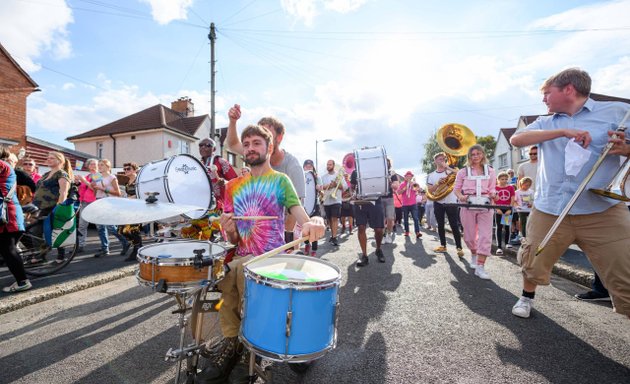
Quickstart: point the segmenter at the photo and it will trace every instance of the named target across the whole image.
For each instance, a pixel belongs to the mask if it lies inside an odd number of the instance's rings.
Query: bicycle
[[[43,219],[36,219],[32,222],[27,224],[24,232],[18,242],[18,252],[23,262],[26,274],[35,277],[45,276],[56,273],[68,265],[76,255],[78,247],[77,235],[75,230],[75,242],[73,246],[63,247],[63,258],[59,259],[57,253],[60,251],[53,252],[53,248],[48,245],[44,238],[43,223]],[[76,215],[73,219],[76,225]]]

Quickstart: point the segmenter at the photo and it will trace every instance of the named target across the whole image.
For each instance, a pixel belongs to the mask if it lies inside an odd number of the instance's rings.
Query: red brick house
[[[18,153],[20,148],[26,148],[27,144],[26,137],[26,98],[32,93],[40,90],[37,83],[28,75],[12,57],[4,47],[0,43],[0,144],[10,145],[13,152]]]

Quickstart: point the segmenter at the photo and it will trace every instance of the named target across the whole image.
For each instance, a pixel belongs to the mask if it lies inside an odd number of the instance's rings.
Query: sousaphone
[[[453,191],[457,170],[456,166],[459,157],[467,155],[469,148],[476,144],[476,139],[474,134],[469,128],[462,124],[454,123],[450,123],[442,126],[438,131],[436,135],[438,146],[446,153],[448,166],[456,170],[447,176],[443,182],[439,183],[436,190],[432,193],[427,190],[427,198],[433,201],[439,201]]]

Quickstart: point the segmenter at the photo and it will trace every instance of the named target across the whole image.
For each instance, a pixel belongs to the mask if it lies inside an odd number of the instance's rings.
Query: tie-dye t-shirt
[[[250,255],[258,255],[276,248],[284,244],[284,210],[300,204],[295,190],[288,176],[282,173],[272,170],[260,176],[242,176],[227,182],[224,200],[224,212],[232,213],[236,216],[277,216],[276,220],[261,220],[255,221],[237,220],[236,224],[240,237],[236,253],[241,256]]]

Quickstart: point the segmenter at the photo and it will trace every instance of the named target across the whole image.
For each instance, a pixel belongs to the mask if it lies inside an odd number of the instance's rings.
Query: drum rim
[[[323,350],[307,354],[301,354],[291,355],[278,353],[269,351],[253,345],[243,334],[242,325],[239,334],[239,338],[244,345],[250,350],[263,357],[276,362],[292,362],[297,363],[306,362],[318,359],[322,357],[331,350],[336,347],[336,328],[334,331],[333,339]]]
[[[145,249],[155,247],[168,245],[172,243],[195,243],[212,244],[212,246],[217,246],[222,248],[222,252],[217,254],[203,256],[202,259],[206,260],[210,259],[214,260],[223,258],[227,255],[228,249],[224,246],[217,243],[213,243],[199,240],[177,240],[164,243],[149,244],[138,249],[137,259],[142,263],[149,264],[154,264],[160,266],[189,266],[194,265],[194,256],[172,258],[174,257],[167,257],[161,258],[158,256],[153,256],[145,255],[141,252]],[[173,260],[169,262],[168,260]]]
[[[331,279],[315,282],[310,282],[290,280],[279,280],[263,276],[251,270],[249,265],[246,265],[244,269],[245,279],[249,278],[257,284],[276,288],[287,289],[294,289],[302,291],[315,290],[321,290],[339,286],[341,281],[341,271],[337,266],[327,261],[314,258],[309,256],[288,254],[279,254],[267,258],[264,260],[288,256],[299,259],[321,263],[330,267],[337,272],[337,277]],[[250,265],[255,265],[255,257]]]

